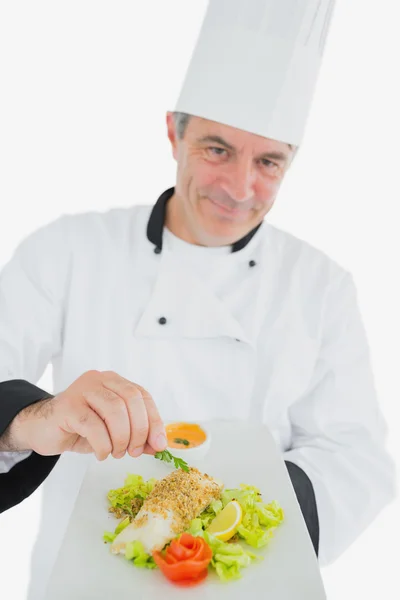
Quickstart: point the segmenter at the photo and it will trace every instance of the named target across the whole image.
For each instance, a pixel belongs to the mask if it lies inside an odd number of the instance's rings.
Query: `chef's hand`
[[[19,413],[11,425],[10,432],[14,447],[24,450],[32,450],[41,455],[56,455],[68,451],[83,453],[94,453],[99,460],[105,460],[111,453],[114,458],[122,458],[126,452],[135,457],[143,453],[152,454],[165,449],[167,445],[163,423],[153,400],[146,390],[113,372],[89,371],[81,376],[64,391],[52,399],[43,400],[26,408]]]

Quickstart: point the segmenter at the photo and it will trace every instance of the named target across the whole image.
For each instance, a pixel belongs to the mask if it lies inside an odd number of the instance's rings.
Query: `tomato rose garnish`
[[[154,551],[153,554],[154,561],[166,577],[171,581],[179,585],[195,585],[206,579],[208,572],[208,566],[212,558],[212,550],[202,538],[185,533],[173,540],[164,552]]]

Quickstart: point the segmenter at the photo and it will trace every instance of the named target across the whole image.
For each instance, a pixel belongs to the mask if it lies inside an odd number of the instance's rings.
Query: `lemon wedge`
[[[240,504],[236,501],[232,499],[225,507],[214,519],[206,530],[209,533],[221,541],[228,541],[235,533],[242,520],[242,509]]]

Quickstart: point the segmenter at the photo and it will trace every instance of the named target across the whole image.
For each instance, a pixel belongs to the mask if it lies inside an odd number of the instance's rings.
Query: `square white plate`
[[[285,464],[272,436],[266,427],[239,422],[223,422],[205,423],[211,432],[211,446],[206,458],[192,464],[202,471],[222,480],[226,487],[238,487],[241,482],[259,487],[265,502],[277,501],[284,510],[286,520],[276,531],[268,546],[258,552],[264,556],[264,561],[256,561],[243,571],[243,579],[224,584],[212,573],[201,585],[191,588],[178,588],[165,579],[159,570],[148,570],[136,568],[122,556],[111,555],[109,548],[102,540],[103,531],[113,531],[118,521],[108,512],[106,495],[109,490],[122,486],[127,473],[141,474],[146,479],[151,477],[162,478],[172,469],[149,455],[134,459],[128,456],[119,460],[110,458],[101,463],[94,460],[89,467],[83,482],[58,556],[50,579],[45,600],[138,600],[158,598],[176,600],[180,598],[242,600],[247,596],[277,600],[326,600],[318,564]]]

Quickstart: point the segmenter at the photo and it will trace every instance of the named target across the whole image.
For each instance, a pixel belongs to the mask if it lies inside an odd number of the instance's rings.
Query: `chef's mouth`
[[[241,208],[235,207],[235,208],[224,205],[226,204],[221,203],[216,200],[212,198],[208,197],[208,200],[219,210],[232,218],[238,218],[240,219],[244,217],[249,214],[251,209],[247,207],[239,207]]]

